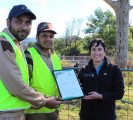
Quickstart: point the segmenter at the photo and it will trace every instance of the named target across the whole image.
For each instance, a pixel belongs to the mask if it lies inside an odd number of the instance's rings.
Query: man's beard
[[[13,34],[14,37],[16,38],[18,41],[23,41],[28,35],[27,35],[27,32],[24,30],[23,31],[26,32],[26,34],[25,37],[22,37],[23,38],[19,37],[19,34],[18,34],[20,31],[15,31],[12,27],[11,25],[9,27],[9,31]],[[21,31],[22,31],[22,30]]]
[[[43,50],[48,50],[50,48],[46,48],[39,44],[41,43],[37,42],[37,44],[39,47],[40,48]]]

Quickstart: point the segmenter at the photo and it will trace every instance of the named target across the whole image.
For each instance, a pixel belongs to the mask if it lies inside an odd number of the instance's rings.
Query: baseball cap
[[[54,33],[55,34],[57,34],[54,29],[52,24],[48,22],[42,22],[38,25],[37,29],[37,33],[40,32],[50,31]]]
[[[13,6],[13,7],[10,11],[8,17],[9,18],[15,17],[19,16],[23,14],[27,14],[31,16],[32,19],[36,19],[36,17],[34,13],[32,13],[32,11],[24,5],[22,3],[21,5],[17,5]]]

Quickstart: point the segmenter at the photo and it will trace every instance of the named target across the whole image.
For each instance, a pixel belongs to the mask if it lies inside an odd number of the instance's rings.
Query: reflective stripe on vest
[[[12,96],[5,87],[1,79],[0,81],[0,95],[1,93],[0,100],[0,111],[12,110],[19,109],[26,109],[30,107],[31,106],[30,103],[23,101],[17,97],[16,96]],[[0,35],[1,36],[3,36],[9,41],[13,48],[15,52],[16,56],[16,62],[20,70],[22,77],[22,81],[23,79],[25,83],[28,84],[29,84],[29,78],[27,66],[24,59],[22,54],[18,47],[17,46],[13,41],[11,37],[7,34],[5,32],[1,32]]]
[[[30,86],[34,88],[35,90],[40,92],[44,94],[46,96],[59,96],[59,94],[56,84],[56,82],[53,75],[52,74],[50,70],[39,54],[36,50],[35,48],[29,48],[28,51],[30,52],[33,62],[33,68],[32,77],[30,81]],[[60,70],[62,69],[61,65],[60,60],[56,53],[55,53],[51,55],[52,65],[53,63],[54,70]],[[43,107],[37,110],[31,109],[26,110],[26,113],[50,113],[56,110],[54,109],[49,109],[45,107]]]

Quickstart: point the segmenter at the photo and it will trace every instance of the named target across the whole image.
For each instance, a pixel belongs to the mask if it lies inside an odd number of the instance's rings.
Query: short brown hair
[[[105,44],[104,43],[102,39],[101,39],[95,38],[97,39],[93,39],[90,44],[89,47],[89,55],[91,50],[91,49],[96,43],[96,47],[98,47],[100,45],[103,47],[105,52],[106,52]]]

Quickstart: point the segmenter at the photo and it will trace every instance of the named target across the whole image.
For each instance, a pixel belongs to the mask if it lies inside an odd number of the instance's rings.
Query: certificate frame
[[[57,85],[58,89],[60,93],[60,95],[62,99],[62,100],[66,101],[64,100],[70,100],[75,99],[82,98],[84,95],[79,82],[75,73],[74,69],[65,69],[61,70],[56,70],[52,73],[54,73],[54,75]]]

